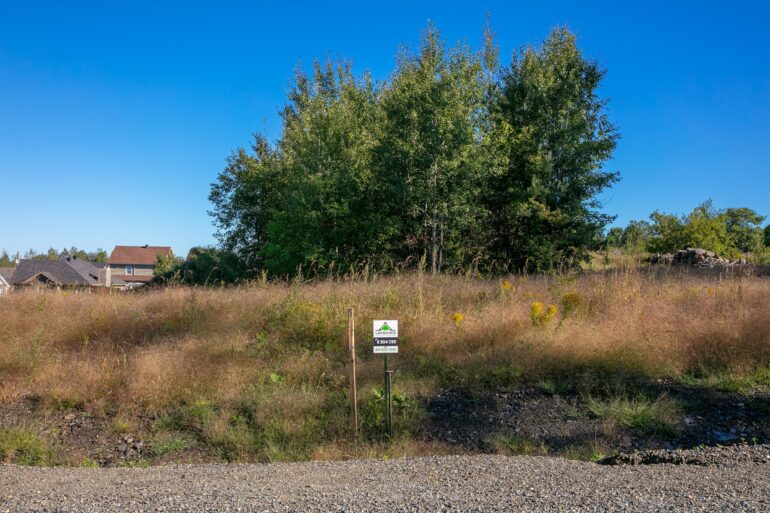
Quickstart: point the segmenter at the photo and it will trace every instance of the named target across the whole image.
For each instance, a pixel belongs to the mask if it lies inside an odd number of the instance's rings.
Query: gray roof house
[[[16,287],[32,286],[38,288],[50,287],[63,288],[87,288],[98,285],[99,268],[93,263],[73,257],[68,257],[63,259],[53,260],[47,260],[25,259],[20,261],[11,276],[10,285]]]
[[[15,270],[15,268],[11,267],[0,267],[0,296],[6,293],[12,289],[11,282],[11,277]]]

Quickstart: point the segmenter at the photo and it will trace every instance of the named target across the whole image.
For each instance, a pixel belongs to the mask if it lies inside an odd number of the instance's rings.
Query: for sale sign
[[[375,354],[390,353],[398,353],[398,320],[373,320],[373,349]]]

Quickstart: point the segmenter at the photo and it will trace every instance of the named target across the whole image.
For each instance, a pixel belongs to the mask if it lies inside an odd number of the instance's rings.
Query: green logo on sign
[[[392,331],[392,329],[386,324],[388,323],[384,323],[380,329],[380,331]]]

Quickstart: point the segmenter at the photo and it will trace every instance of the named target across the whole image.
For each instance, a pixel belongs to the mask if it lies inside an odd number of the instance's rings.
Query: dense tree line
[[[22,259],[55,260],[63,258],[72,257],[93,262],[106,262],[109,257],[108,253],[104,250],[100,248],[95,251],[85,251],[74,246],[60,250],[51,247],[45,252],[38,252],[32,249],[29,250],[22,255],[18,252],[14,255],[9,255],[7,251],[3,250],[0,254],[0,267],[12,267],[16,265],[16,261]]]
[[[577,264],[602,237],[610,217],[599,212],[597,194],[617,180],[617,174],[604,170],[619,135],[607,116],[606,101],[597,94],[604,72],[598,63],[583,56],[569,30],[555,29],[540,47],[528,46],[516,52],[508,65],[500,65],[495,39],[487,26],[480,52],[462,44],[449,49],[434,26],[426,27],[417,50],[402,49],[390,78],[378,83],[367,74],[356,75],[347,61],[315,63],[311,74],[298,68],[281,115],[282,132],[275,142],[258,133],[251,151],[237,149],[211,188],[212,211],[222,252],[238,256],[242,269],[286,276],[301,270],[349,269],[363,264],[382,270],[421,262],[437,272],[475,266],[488,270],[546,270]]]
[[[713,251],[723,256],[734,257],[744,254],[764,255],[770,247],[770,225],[762,229],[762,223],[767,219],[750,208],[729,208],[722,210],[715,208],[711,201],[705,201],[688,214],[679,216],[655,211],[650,216],[650,221],[632,221],[624,228],[615,227],[609,230],[606,242],[610,247],[623,247],[633,251],[647,251],[655,253],[670,253],[686,247],[696,247]]]

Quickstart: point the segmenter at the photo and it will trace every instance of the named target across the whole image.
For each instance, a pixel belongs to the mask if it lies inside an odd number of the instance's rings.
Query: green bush
[[[384,390],[380,388],[372,388],[366,395],[366,399],[360,410],[361,427],[363,435],[369,440],[379,440],[387,437],[386,428],[386,399]],[[394,437],[408,436],[417,433],[424,419],[424,413],[417,401],[394,390],[392,400],[392,409],[393,433]]]

